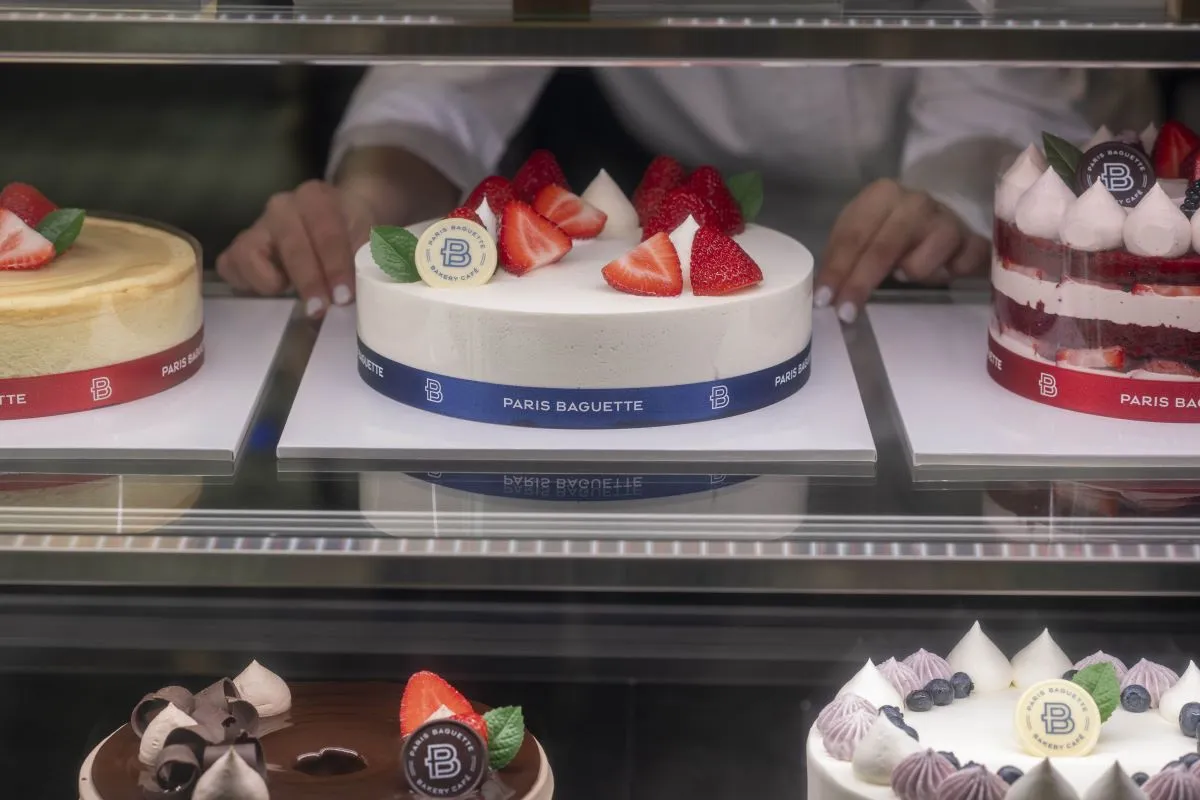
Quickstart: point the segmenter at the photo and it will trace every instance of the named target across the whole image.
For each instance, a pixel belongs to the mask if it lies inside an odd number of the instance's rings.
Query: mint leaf
[[[1119,704],[1120,700],[1120,683],[1113,665],[1108,662],[1101,662],[1081,670],[1072,678],[1073,682],[1085,689],[1093,698],[1099,708],[1102,723],[1108,720]]]
[[[370,252],[376,264],[388,275],[398,282],[416,282],[421,280],[415,261],[415,252],[418,241],[417,237],[405,228],[392,226],[373,227],[370,234]]]
[[[488,732],[489,764],[493,769],[501,769],[508,765],[516,756],[523,742],[525,732],[522,708],[515,706],[491,709],[484,716]]]
[[[53,244],[57,255],[61,255],[71,247],[81,232],[86,214],[83,210],[72,208],[62,208],[51,212],[44,217],[37,227],[38,232]]]
[[[732,176],[726,181],[727,187],[739,206],[743,218],[746,223],[752,223],[762,209],[764,193],[762,177],[760,173],[750,172]]]
[[[1076,176],[1076,170],[1083,154],[1076,146],[1061,138],[1048,133],[1043,133],[1043,141],[1047,162],[1058,174],[1068,186],[1075,190],[1077,181]]]

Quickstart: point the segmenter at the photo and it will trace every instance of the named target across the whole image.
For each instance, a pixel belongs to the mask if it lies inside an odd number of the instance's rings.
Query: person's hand
[[[236,289],[267,295],[279,294],[294,285],[303,302],[308,317],[320,317],[332,303],[343,305],[353,301],[355,281],[353,258],[356,249],[366,242],[373,222],[371,210],[365,201],[326,182],[313,180],[303,184],[293,191],[273,195],[257,221],[237,236],[216,263],[218,273]]]
[[[907,189],[892,180],[879,180],[869,185],[844,208],[833,227],[816,280],[814,303],[819,307],[834,305],[842,322],[852,323],[872,291],[891,273],[898,280],[931,284],[948,283],[952,278],[981,273],[987,268],[990,251],[989,241],[972,232],[956,214],[925,193]]]

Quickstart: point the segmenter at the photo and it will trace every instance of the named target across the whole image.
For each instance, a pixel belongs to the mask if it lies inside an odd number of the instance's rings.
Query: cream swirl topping
[[[1019,155],[1012,165],[1002,176],[996,189],[994,210],[997,217],[1009,222],[1014,221],[1018,203],[1024,193],[1030,189],[1047,168],[1046,161],[1042,153],[1035,145],[1031,144]]]
[[[1120,205],[1101,181],[1097,181],[1069,205],[1059,226],[1059,238],[1066,245],[1077,250],[1092,252],[1121,248],[1124,239],[1124,226],[1127,216],[1126,210]]]
[[[831,719],[826,726],[826,731],[822,734],[825,747],[831,756],[841,761],[851,761],[859,743],[873,726],[880,715],[862,710]]]
[[[1056,239],[1064,216],[1068,208],[1076,199],[1075,195],[1053,168],[1047,168],[1031,187],[1022,195],[1016,206],[1015,222],[1019,230],[1028,235],[1052,240]]]
[[[886,705],[901,707],[902,699],[897,691],[871,660],[868,660],[855,676],[839,690],[838,696],[846,694],[854,694],[868,701],[877,709]]]
[[[1182,256],[1188,251],[1193,239],[1191,223],[1176,204],[1170,199],[1157,183],[1126,216],[1123,229],[1123,238],[1126,249],[1135,255],[1171,258]]]
[[[232,680],[242,698],[254,706],[260,717],[274,716],[288,711],[291,707],[292,698],[290,689],[284,680],[255,660],[243,670],[244,671]]]
[[[976,691],[989,693],[1003,691],[1011,685],[1013,678],[1013,670],[1012,665],[1004,654],[984,632],[977,620],[971,628],[948,655],[947,660],[952,670],[956,672],[963,672],[970,676]]]
[[[981,765],[965,767],[945,779],[939,787],[935,800],[1002,800],[1010,787],[1001,779]]]
[[[953,673],[950,664],[944,659],[938,655],[921,648],[904,659],[904,664],[909,667],[918,675],[922,686],[927,685],[931,680],[938,679],[949,680]]]
[[[905,758],[921,751],[921,745],[884,715],[880,714],[864,737],[859,741],[852,758],[852,768],[855,776],[868,783],[885,786],[890,785],[893,772]]]
[[[192,795],[192,800],[269,800],[269,793],[263,777],[231,748],[212,765],[202,773],[195,786]]]
[[[485,196],[480,202],[478,207],[474,209],[483,226],[494,240],[498,235],[498,220],[489,203]]]
[[[911,692],[921,688],[925,685],[914,670],[902,662],[898,661],[894,658],[890,658],[885,662],[879,665],[878,669],[897,691],[902,698],[907,697]]]
[[[1143,786],[1142,790],[1149,800],[1200,800],[1200,780],[1184,769],[1168,768],[1151,777]]]
[[[1146,689],[1150,696],[1152,708],[1157,708],[1164,693],[1179,681],[1179,675],[1163,665],[1142,659],[1129,669],[1121,682],[1122,691],[1132,685],[1141,685]]]
[[[1159,699],[1159,714],[1172,725],[1178,725],[1180,712],[1185,704],[1193,702],[1200,702],[1200,671],[1194,661],[1190,661],[1186,670],[1173,685],[1162,693]]]
[[[1065,653],[1053,639],[1047,628],[1038,637],[1014,656],[1012,662],[1014,683],[1019,688],[1025,688],[1044,680],[1059,678],[1072,668],[1072,663]]]
[[[692,215],[689,215],[681,224],[667,235],[675,248],[679,259],[685,285],[690,285],[691,254],[695,236],[700,226]]]
[[[1007,800],[1079,800],[1079,796],[1071,786],[1053,766],[1049,759],[1044,759],[1027,772],[1014,783],[1006,796]]]
[[[902,800],[929,800],[936,797],[936,793],[942,782],[956,771],[952,763],[932,749],[927,749],[922,752],[914,753],[903,760],[893,771],[891,785],[894,793]]]
[[[1073,668],[1078,671],[1099,663],[1109,663],[1113,666],[1119,680],[1124,677],[1128,669],[1122,660],[1103,651],[1098,651],[1074,663]]]
[[[1106,124],[1102,124],[1093,135],[1091,139],[1082,146],[1081,151],[1086,152],[1093,147],[1107,142],[1112,141],[1116,138],[1115,134],[1111,131]]]

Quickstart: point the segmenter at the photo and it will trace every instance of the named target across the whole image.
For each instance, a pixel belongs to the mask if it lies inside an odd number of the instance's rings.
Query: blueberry
[[[913,739],[919,742],[919,735],[917,731],[913,728],[909,726],[905,725],[900,725],[901,729]]]
[[[1194,702],[1189,702],[1182,707],[1179,716],[1179,723],[1182,734],[1191,738],[1196,738],[1200,729],[1200,703]]]
[[[1144,772],[1137,772],[1130,776],[1135,784],[1140,787],[1149,780],[1149,775]]]
[[[955,692],[953,687],[949,681],[940,678],[931,680],[925,687],[925,691],[929,693],[932,698],[935,705],[942,706],[949,705],[953,703]]]
[[[1079,671],[1075,669],[1070,669],[1065,672],[1062,676],[1063,680],[1071,681]]]
[[[974,689],[974,685],[972,680],[968,674],[964,672],[957,672],[952,675],[950,681],[954,690],[954,695],[955,699],[963,699],[971,695]]]
[[[907,726],[903,717],[896,716],[892,716],[884,715],[886,719],[890,722],[896,727],[902,730],[907,727]]]
[[[1193,753],[1195,752],[1186,754],[1179,759],[1182,765],[1189,768],[1199,761],[1200,761],[1200,753]]]
[[[905,704],[908,709],[915,712],[923,712],[931,710],[935,704],[932,696],[928,690],[915,690],[906,697]]]
[[[956,770],[961,768],[961,764],[955,754],[949,751],[939,751],[939,755],[946,759]]]
[[[1150,695],[1146,688],[1140,685],[1132,684],[1122,691],[1121,696],[1121,705],[1123,709],[1132,713],[1145,713],[1150,707]]]
[[[898,707],[890,705],[885,705],[880,708],[880,712],[893,721],[902,720],[904,715]]]
[[[997,772],[997,775],[1008,784],[1011,785],[1024,776],[1023,771],[1013,766],[1010,765],[1001,767]]]

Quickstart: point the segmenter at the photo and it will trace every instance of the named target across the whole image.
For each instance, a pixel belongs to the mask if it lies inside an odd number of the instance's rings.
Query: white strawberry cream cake
[[[710,166],[688,173],[673,158],[655,158],[630,200],[603,170],[580,196],[572,193],[552,154],[538,150],[511,180],[490,176],[447,218],[408,228],[377,228],[357,256],[359,373],[370,386],[397,401],[435,413],[477,421],[538,427],[603,428],[663,425],[708,420],[752,411],[782,400],[800,388],[809,377],[813,257],[800,243],[780,233],[748,222],[761,206],[761,180],[751,174],[725,179]]]
[[[203,361],[201,277],[196,243],[159,227],[86,215],[82,210],[57,207],[31,186],[11,183],[0,194],[0,421],[75,412],[130,401],[168,389],[196,373]]]
[[[1063,408],[1106,416],[1149,421],[1200,422],[1200,214],[1200,138],[1176,121],[1117,137],[1104,128],[1081,149],[1047,133],[1042,150],[1032,144],[1001,177],[996,190],[994,252],[992,274],[994,317],[990,332],[989,372],[1000,384],[1026,397]]]
[[[1102,650],[1072,661],[1047,630],[1009,659],[977,623],[945,657],[921,648],[903,658],[867,662],[821,711],[807,739],[808,800],[1112,800],[1191,800],[1200,797],[1200,755],[1197,751],[1197,730],[1200,726],[1200,668],[1189,661],[1181,673],[1145,658],[1127,662]]]

